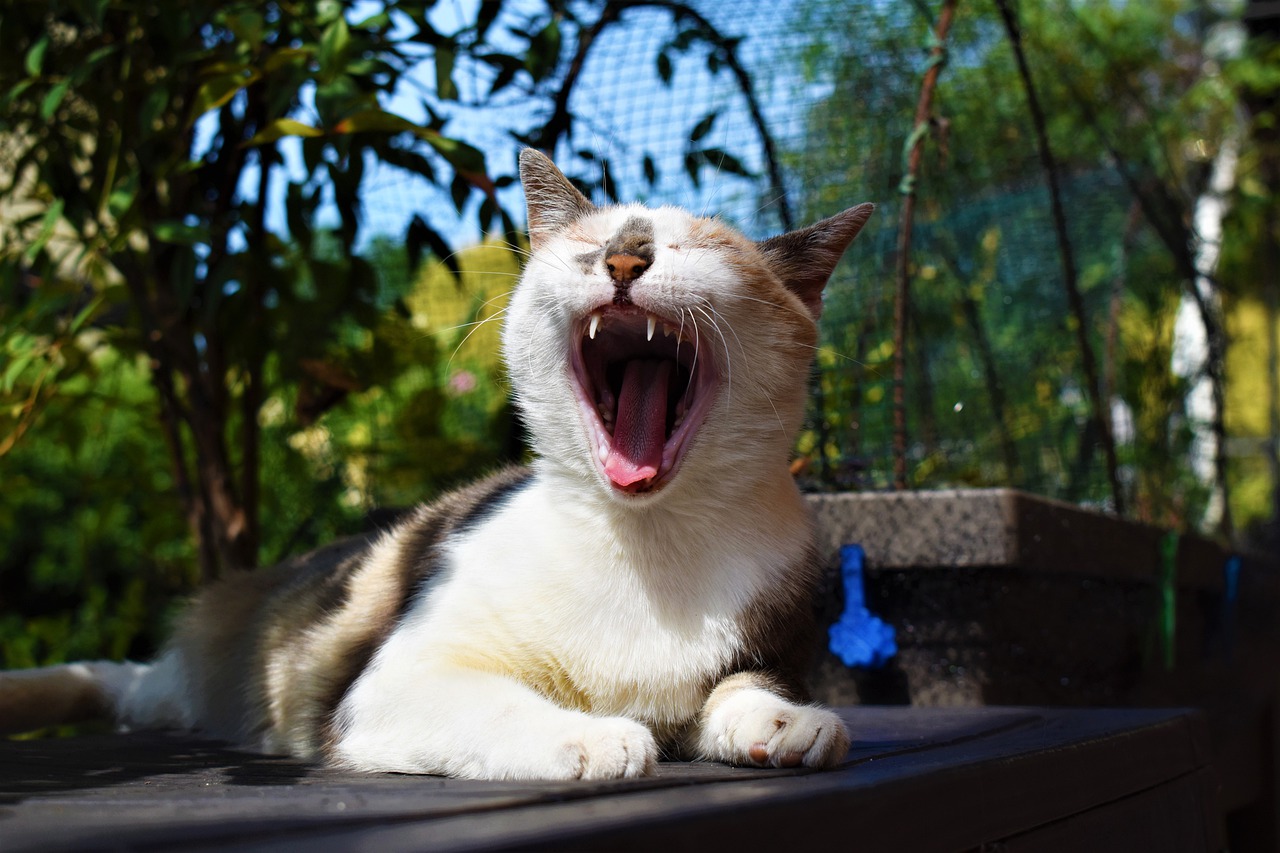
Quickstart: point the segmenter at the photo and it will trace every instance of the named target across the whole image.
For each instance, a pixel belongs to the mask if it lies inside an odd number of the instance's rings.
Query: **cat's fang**
[[[648,315],[647,320],[647,340],[652,341],[654,335],[657,319],[652,315]]]
[[[593,312],[590,317],[590,320],[588,332],[590,339],[595,340],[597,329],[598,329],[601,317],[598,312]]]

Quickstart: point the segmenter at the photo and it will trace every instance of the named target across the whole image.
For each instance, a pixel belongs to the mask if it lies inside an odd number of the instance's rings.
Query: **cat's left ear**
[[[844,252],[865,224],[874,210],[874,204],[864,203],[807,227],[761,241],[757,245],[770,267],[789,289],[799,297],[816,321],[821,313],[823,288]]]
[[[576,220],[596,210],[595,206],[579,192],[547,156],[531,147],[520,151],[519,162],[521,181],[526,197],[529,235],[532,247],[536,249],[543,241],[560,232]]]

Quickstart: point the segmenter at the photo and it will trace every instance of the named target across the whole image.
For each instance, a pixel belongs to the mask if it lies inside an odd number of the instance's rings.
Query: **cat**
[[[789,453],[800,424],[824,286],[835,265],[874,209],[866,203],[800,230],[755,243],[725,224],[672,207],[594,206],[545,156],[529,148],[518,159],[528,207],[530,254],[507,311],[502,352],[535,455],[528,468],[510,468],[421,508],[377,538],[341,542],[276,567],[228,577],[200,593],[181,618],[165,651],[151,664],[91,662],[0,674],[0,726],[8,731],[105,715],[126,728],[178,727],[274,753],[365,771],[393,771],[485,779],[599,779],[650,775],[660,757],[711,760],[746,766],[834,767],[848,752],[850,736],[834,711],[806,703],[802,677],[816,638],[812,602],[819,569],[807,510],[788,470]]]

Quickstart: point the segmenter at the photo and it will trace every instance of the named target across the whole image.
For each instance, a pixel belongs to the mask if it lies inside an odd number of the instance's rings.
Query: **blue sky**
[[[759,183],[707,172],[701,186],[695,188],[684,173],[683,156],[688,129],[713,109],[722,112],[704,142],[737,154],[752,171],[763,172],[761,150],[735,85],[726,71],[713,78],[706,70],[704,50],[673,56],[675,86],[666,86],[656,73],[656,50],[673,33],[669,13],[649,8],[624,11],[621,23],[606,30],[595,45],[574,93],[575,144],[556,153],[563,169],[577,175],[595,166],[572,155],[572,148],[588,148],[612,160],[614,177],[626,199],[680,204],[700,213],[729,209],[730,217],[749,227],[759,204]],[[481,194],[474,192],[467,210],[459,217],[446,193],[397,168],[366,164],[360,245],[379,235],[401,236],[414,214],[422,216],[454,245],[473,243],[480,238],[475,213]],[[491,175],[514,175],[517,146],[505,129],[534,127],[550,99],[520,97],[516,86],[495,108],[470,106],[486,92],[493,73],[489,67],[459,64],[454,77],[460,92],[459,102],[441,103],[432,97],[433,108],[450,119],[445,131],[485,150]],[[707,3],[703,10],[726,36],[747,36],[740,51],[745,65],[756,68],[756,78],[766,116],[775,127],[796,114],[796,105],[777,78],[777,58],[760,54],[767,47],[750,39],[753,20],[734,14],[733,4]],[[426,121],[423,97],[435,93],[434,62],[424,61],[403,79],[383,107],[412,121]],[[287,182],[306,179],[297,139],[280,143],[285,167],[277,169],[269,186],[268,223],[277,233],[287,233],[283,202]],[[454,32],[475,18],[478,0],[448,0],[433,9],[431,22],[440,32]],[[490,32],[501,47],[518,53],[523,41],[510,35],[502,45],[503,27],[544,9],[543,3],[531,1],[512,5]],[[523,197],[517,185],[500,191],[500,201],[517,221],[523,222]],[[661,177],[651,188],[642,176],[641,163],[644,153],[652,154]],[[249,168],[242,177],[240,195],[251,198],[256,194],[257,169]],[[214,128],[212,115],[197,124],[197,151],[207,143]],[[355,21],[381,8],[381,3],[361,2],[348,15]],[[772,22],[783,18],[778,4],[749,4],[764,9]],[[321,207],[322,224],[337,223],[336,209],[330,204]],[[298,118],[313,123],[316,117],[304,108]]]

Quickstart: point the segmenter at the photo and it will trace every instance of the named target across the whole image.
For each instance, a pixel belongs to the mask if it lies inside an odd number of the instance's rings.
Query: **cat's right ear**
[[[574,221],[596,210],[595,206],[569,181],[547,156],[532,148],[525,148],[519,155],[521,181],[526,198],[528,225],[531,246],[536,249],[554,234],[561,232]]]
[[[816,321],[820,315],[822,306],[822,292],[830,276],[843,254],[874,211],[874,204],[864,203],[810,226],[765,240],[757,244],[769,265],[787,287],[800,298]]]

